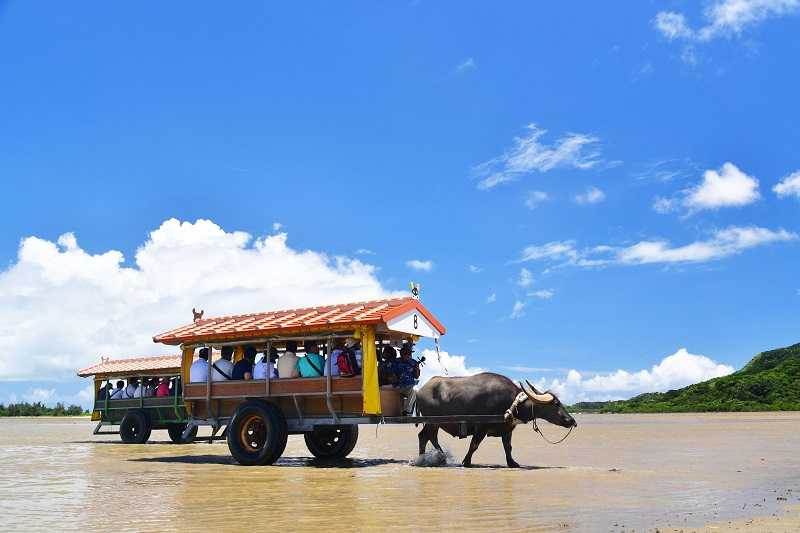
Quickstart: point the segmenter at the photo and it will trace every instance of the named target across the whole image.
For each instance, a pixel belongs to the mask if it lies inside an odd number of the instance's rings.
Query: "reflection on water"
[[[800,413],[778,414],[664,415],[589,415],[580,417],[578,430],[561,446],[547,446],[527,427],[518,427],[513,438],[514,456],[523,468],[507,469],[500,439],[486,438],[474,458],[475,468],[459,467],[469,441],[440,436],[447,455],[430,451],[421,458],[416,456],[418,427],[396,427],[364,428],[351,459],[324,462],[310,457],[301,437],[291,437],[284,456],[273,467],[241,467],[232,461],[224,442],[172,445],[163,431],[152,432],[154,441],[145,445],[121,445],[115,436],[91,436],[92,423],[79,419],[0,419],[0,530],[150,530],[179,527],[192,530],[239,530],[243,528],[366,530],[508,529],[513,530],[600,530],[651,527],[682,527],[754,514],[770,514],[781,497],[794,504],[800,494]],[[552,434],[561,430],[549,425]]]

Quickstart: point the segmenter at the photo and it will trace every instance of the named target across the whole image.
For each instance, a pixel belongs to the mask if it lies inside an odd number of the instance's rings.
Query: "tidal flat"
[[[165,431],[154,431],[147,445],[125,445],[115,436],[92,436],[93,423],[84,418],[48,418],[0,419],[0,530],[145,531],[181,529],[202,531],[281,530],[382,531],[512,530],[517,531],[793,531],[800,527],[800,412],[771,413],[576,415],[579,426],[562,445],[548,445],[526,425],[514,431],[513,452],[520,469],[507,469],[500,440],[488,437],[475,455],[473,469],[459,466],[469,442],[440,434],[440,442],[450,454],[438,467],[417,467],[417,440],[418,427],[361,426],[359,442],[349,459],[330,464],[311,458],[301,436],[291,436],[283,458],[270,467],[241,467],[233,462],[224,442],[171,445]],[[542,422],[541,427],[550,440],[559,439],[565,430]]]

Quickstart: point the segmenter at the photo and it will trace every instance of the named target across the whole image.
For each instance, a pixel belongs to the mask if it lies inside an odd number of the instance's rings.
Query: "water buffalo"
[[[431,441],[437,450],[442,450],[438,442],[439,427],[452,436],[462,438],[472,435],[469,449],[463,461],[463,466],[470,466],[472,457],[485,436],[501,437],[508,467],[518,467],[511,454],[511,435],[516,424],[530,422],[535,417],[566,428],[577,426],[576,421],[565,409],[556,396],[549,392],[540,393],[528,381],[529,391],[524,385],[518,386],[507,377],[493,373],[482,373],[466,377],[433,377],[417,392],[416,403],[419,414],[424,416],[465,415],[504,415],[507,421],[500,423],[469,423],[425,424],[419,434],[419,452],[424,455],[427,442]]]

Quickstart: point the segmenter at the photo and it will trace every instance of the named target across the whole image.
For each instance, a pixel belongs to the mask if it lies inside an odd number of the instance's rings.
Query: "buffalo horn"
[[[554,399],[553,395],[549,393],[545,393],[543,394],[529,391],[521,382],[522,389],[532,402],[539,404],[547,404],[551,403]]]
[[[532,391],[537,394],[544,394],[536,388],[530,381],[526,379],[525,381]]]

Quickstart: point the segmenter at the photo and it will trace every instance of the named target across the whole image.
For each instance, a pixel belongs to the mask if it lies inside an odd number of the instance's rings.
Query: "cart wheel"
[[[167,426],[167,430],[169,434],[169,436],[173,443],[178,444],[184,444],[193,442],[196,436],[198,428],[197,426],[193,426],[192,430],[190,432],[189,436],[185,439],[182,438],[182,434],[186,427],[186,424],[171,424]]]
[[[274,463],[284,451],[288,436],[287,424],[283,415],[278,407],[268,402],[253,400],[244,402],[236,411],[227,429],[227,441],[231,454],[238,463],[246,466],[259,465],[268,465]]]
[[[122,441],[127,444],[141,444],[146,443],[150,436],[151,432],[151,426],[149,418],[146,414],[140,411],[131,411],[126,414],[120,424],[120,436]]]
[[[357,443],[358,435],[358,425],[341,425],[339,426],[316,426],[313,431],[304,434],[306,444],[310,452],[317,458],[330,459],[339,459],[347,457],[352,451]]]

